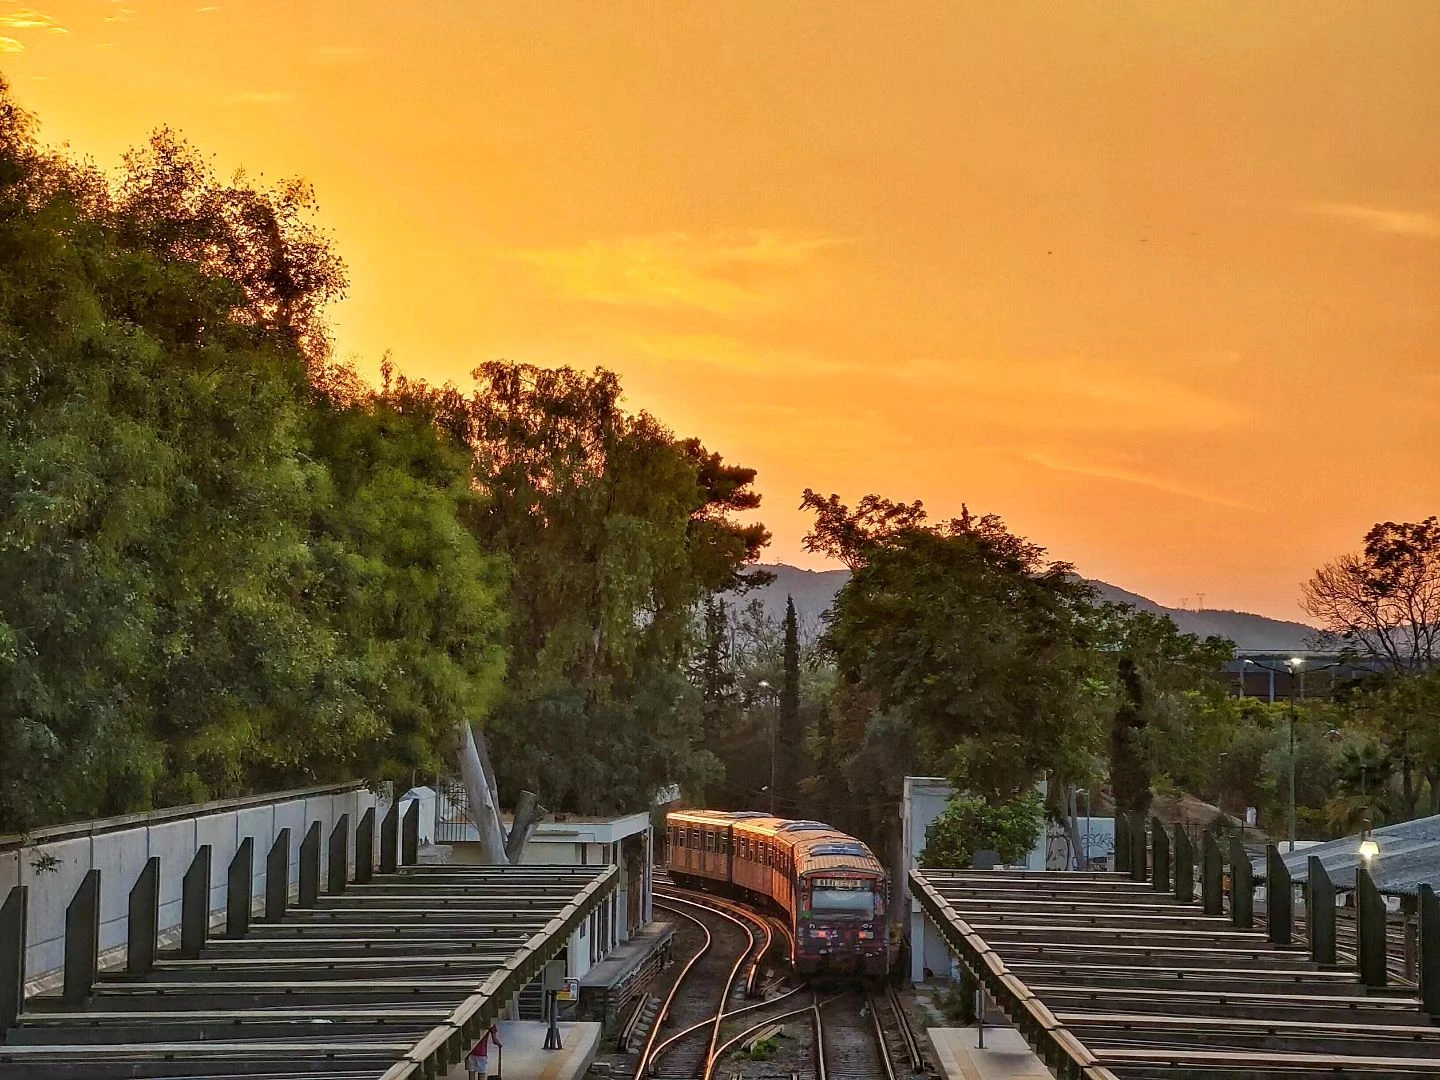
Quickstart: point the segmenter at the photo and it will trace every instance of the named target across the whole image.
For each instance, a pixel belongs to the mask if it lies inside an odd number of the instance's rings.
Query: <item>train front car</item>
[[[888,971],[889,957],[887,918],[888,880],[883,868],[865,844],[845,834],[832,832],[807,838],[797,845],[796,874],[798,888],[795,902],[796,930],[795,967],[800,973],[847,972],[883,977]]]

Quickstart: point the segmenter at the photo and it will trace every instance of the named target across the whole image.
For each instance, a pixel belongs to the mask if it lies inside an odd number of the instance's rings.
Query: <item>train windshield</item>
[[[873,895],[869,888],[845,888],[841,889],[817,887],[811,891],[811,909],[815,914],[840,915],[856,915],[868,918],[874,914]]]

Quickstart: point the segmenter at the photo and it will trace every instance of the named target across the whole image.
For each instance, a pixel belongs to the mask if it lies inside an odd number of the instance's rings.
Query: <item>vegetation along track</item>
[[[685,925],[684,938],[696,946],[677,971],[638,1059],[635,1076],[673,1077],[691,1080],[708,1074],[719,1043],[723,1018],[736,1007],[731,1003],[754,985],[760,963],[773,938],[763,920],[733,905],[668,892],[657,895],[657,905],[678,918]]]

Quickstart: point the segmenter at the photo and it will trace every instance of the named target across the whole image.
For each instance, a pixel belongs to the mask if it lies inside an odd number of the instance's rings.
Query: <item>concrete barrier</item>
[[[221,801],[44,829],[22,836],[0,837],[0,902],[16,884],[29,886],[26,962],[27,981],[32,992],[57,986],[64,955],[65,911],[90,869],[100,869],[100,948],[103,967],[123,962],[127,936],[129,892],[151,857],[160,858],[159,926],[162,942],[175,939],[180,925],[182,880],[200,846],[210,844],[212,861],[208,906],[212,924],[223,923],[227,893],[226,871],[244,837],[252,837],[256,854],[250,893],[252,909],[265,897],[265,858],[280,828],[290,827],[290,892],[295,893],[299,876],[300,843],[311,823],[319,822],[322,835],[328,837],[342,815],[349,815],[346,879],[353,877],[356,851],[355,830],[366,810],[374,806],[378,818],[388,810],[388,796],[378,797],[360,782]],[[322,882],[328,880],[328,845],[322,845]]]

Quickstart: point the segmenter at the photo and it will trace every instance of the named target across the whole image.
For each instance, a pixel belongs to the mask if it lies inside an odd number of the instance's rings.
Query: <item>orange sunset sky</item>
[[[958,3],[682,2],[195,0],[0,0],[0,66],[45,138],[108,162],[164,121],[213,154],[219,167],[311,179],[353,285],[333,314],[339,349],[371,373],[387,347],[408,373],[464,383],[475,363],[497,357],[618,369],[632,402],[760,472],[775,558],[802,563],[800,489],[924,499],[933,512],[993,511],[1085,572],[1174,605],[1203,591],[1206,604],[1298,618],[1297,585],[1317,563],[1355,545],[1371,522],[1440,513],[1436,433],[1440,406],[1440,2]]]

